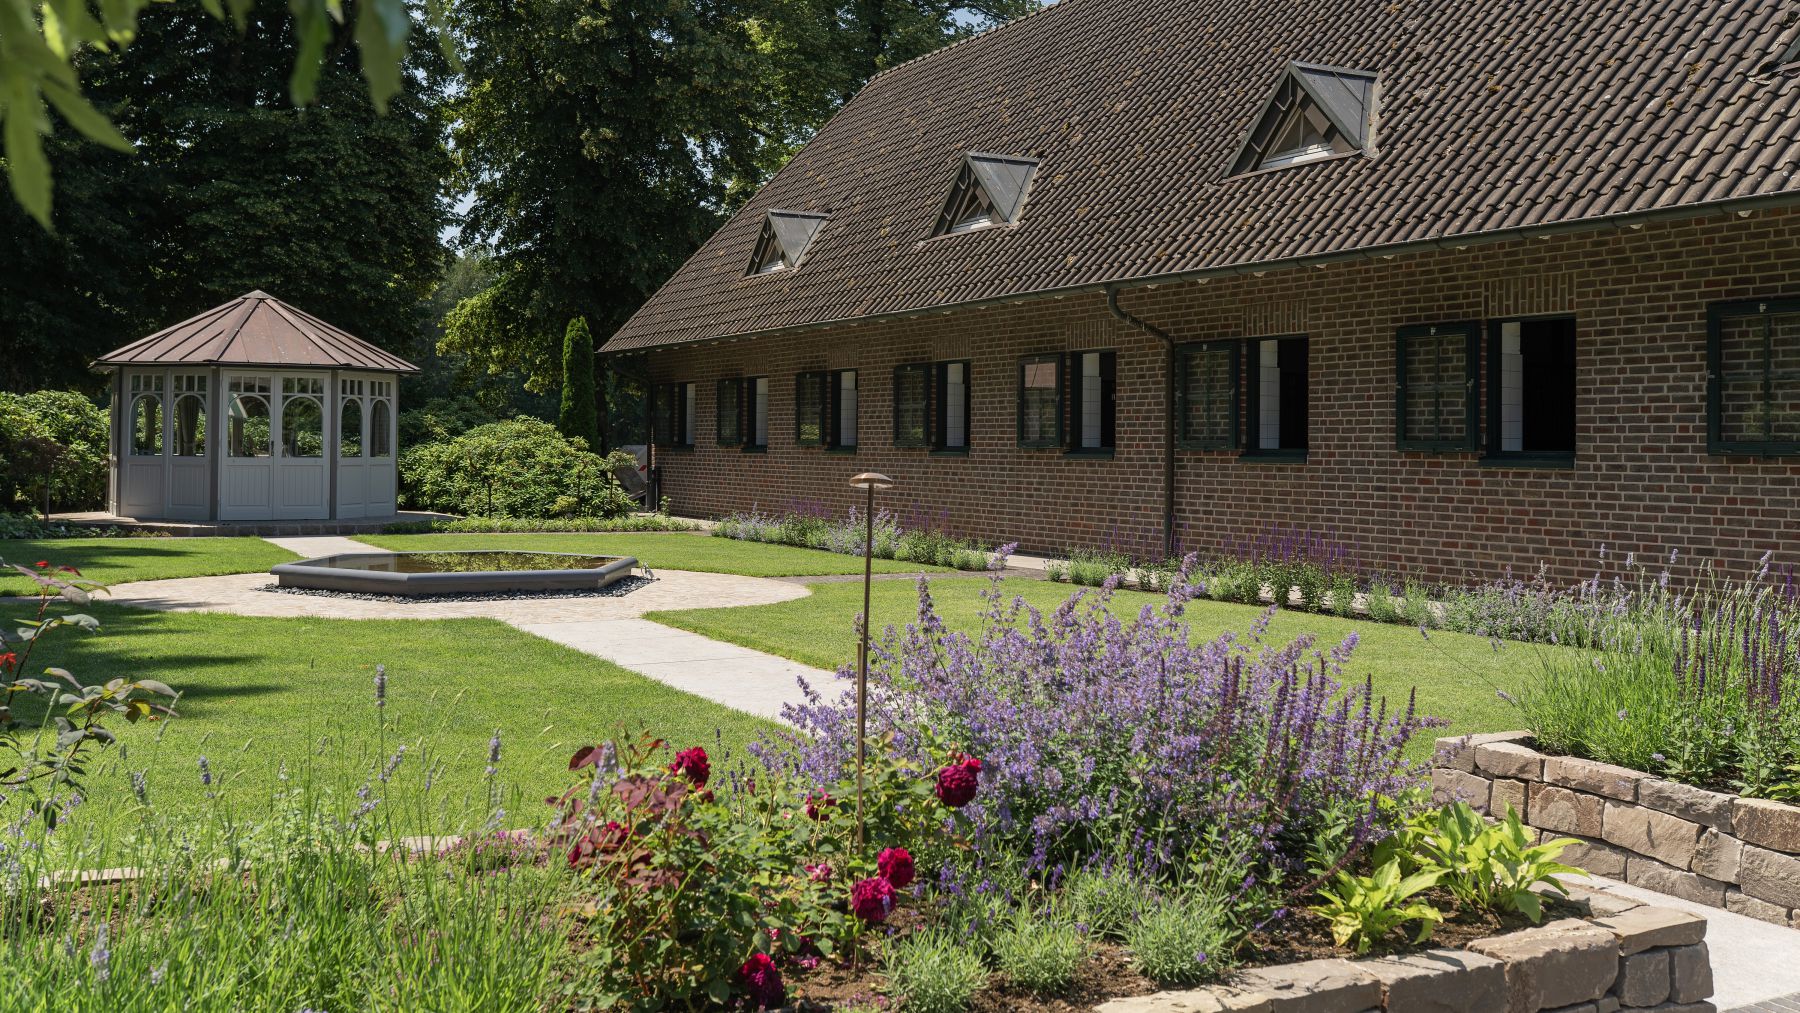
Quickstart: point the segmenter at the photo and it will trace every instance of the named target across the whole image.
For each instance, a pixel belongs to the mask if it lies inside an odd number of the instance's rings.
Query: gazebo
[[[200,521],[315,520],[393,517],[397,510],[397,376],[418,371],[414,365],[258,290],[102,356],[94,365],[112,373],[110,512],[121,517]]]

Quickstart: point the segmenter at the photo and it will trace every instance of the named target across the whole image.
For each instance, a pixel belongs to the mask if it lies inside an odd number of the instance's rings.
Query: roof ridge
[[[1022,16],[998,24],[968,36],[956,39],[945,45],[879,70],[868,78],[858,92],[865,90],[876,82],[898,70],[943,55],[961,47],[968,43],[991,36],[1057,9],[1076,4],[1081,0],[1039,0],[1040,8]]]

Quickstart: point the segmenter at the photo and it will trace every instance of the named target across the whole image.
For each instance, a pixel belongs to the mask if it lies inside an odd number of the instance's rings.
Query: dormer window
[[[800,212],[773,210],[767,213],[747,274],[752,277],[772,274],[796,269],[827,219],[822,215]]]
[[[1291,63],[1245,139],[1231,168],[1231,175],[1288,167],[1359,151],[1366,152],[1371,148],[1376,94],[1376,76],[1373,72]]]
[[[968,153],[965,158],[939,217],[933,236],[959,234],[998,225],[1016,224],[1038,163],[1034,160],[993,154]]]

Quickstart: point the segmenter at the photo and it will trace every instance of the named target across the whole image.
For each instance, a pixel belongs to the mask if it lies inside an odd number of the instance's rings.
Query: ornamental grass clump
[[[1265,613],[1243,639],[1230,634],[1197,643],[1180,617],[1196,593],[1186,565],[1161,606],[1122,616],[1112,580],[1096,593],[1079,592],[1048,615],[1005,594],[1000,579],[1004,549],[985,597],[983,629],[974,636],[951,631],[937,615],[927,582],[920,580],[918,617],[902,629],[890,628],[873,647],[870,674],[870,726],[921,767],[943,742],[979,755],[980,797],[966,806],[978,841],[1018,854],[1033,871],[1073,866],[1127,838],[1151,861],[1185,860],[1207,827],[1227,824],[1255,838],[1265,861],[1287,864],[1297,841],[1328,812],[1349,806],[1367,815],[1356,823],[1363,840],[1385,829],[1374,800],[1401,795],[1418,783],[1421,771],[1402,755],[1413,734],[1437,723],[1376,697],[1368,684],[1347,686],[1339,680],[1357,642],[1354,636],[1324,652],[1307,637],[1279,647],[1262,639],[1272,613]],[[797,729],[758,749],[773,767],[793,766],[818,783],[835,783],[853,763],[856,727],[853,694],[829,700],[816,692],[784,715]]]

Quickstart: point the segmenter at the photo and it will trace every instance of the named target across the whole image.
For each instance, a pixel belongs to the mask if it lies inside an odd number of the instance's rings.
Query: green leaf
[[[11,191],[22,207],[47,230],[51,229],[52,188],[49,164],[43,146],[43,133],[47,131],[40,100],[31,91],[23,75],[13,78],[12,85],[0,106],[0,117],[4,117],[3,132],[6,165]]]
[[[91,140],[118,151],[129,152],[133,150],[132,144],[75,89],[58,82],[46,82],[43,93],[52,106],[72,127]],[[91,602],[91,596],[71,585],[64,585],[61,589],[63,596],[73,602],[84,605]]]
[[[364,0],[358,7],[355,35],[360,51],[362,68],[370,89],[372,101],[378,112],[385,112],[388,100],[400,91],[405,47],[412,28],[412,22],[404,0]]]

